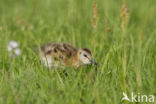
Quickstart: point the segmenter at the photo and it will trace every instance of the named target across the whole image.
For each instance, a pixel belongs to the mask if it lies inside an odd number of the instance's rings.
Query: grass
[[[122,21],[120,17],[120,13],[123,2],[122,0],[95,0],[97,1],[89,0],[32,0],[0,0],[0,104],[63,104],[61,103],[70,104],[115,104],[128,103],[126,102],[121,102],[121,98],[123,97],[122,93],[126,91],[127,95],[130,96],[131,92],[156,96],[156,19],[156,0],[137,0],[136,1],[128,0],[126,5],[129,10],[129,21],[126,27],[126,31],[122,30],[121,25]],[[99,65],[97,69],[93,66],[82,66],[77,70],[70,68],[66,68],[68,75],[67,77],[62,73],[55,70],[49,70],[42,65],[39,58],[35,52],[35,47],[39,48],[40,46],[50,42],[68,42],[79,48],[83,48],[86,47],[92,50],[93,54]],[[7,50],[7,45],[10,40],[14,40],[18,42],[22,51],[22,55],[13,59],[9,57]],[[93,5],[95,1],[97,8],[97,14],[93,14]],[[93,27],[91,21],[97,23],[95,28]],[[96,15],[96,17],[92,16]]]

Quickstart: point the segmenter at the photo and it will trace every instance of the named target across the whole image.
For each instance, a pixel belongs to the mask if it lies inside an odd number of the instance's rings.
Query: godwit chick
[[[55,67],[56,68],[60,67],[61,66],[66,67],[71,66],[75,68],[77,68],[82,65],[87,64],[95,64],[96,66],[96,62],[94,60],[93,62],[92,54],[90,50],[86,48],[81,49],[77,49],[72,46],[72,45],[65,43],[50,43],[52,44],[48,44],[41,47],[40,51],[40,55],[42,59],[42,61],[44,65],[45,66],[51,68]]]

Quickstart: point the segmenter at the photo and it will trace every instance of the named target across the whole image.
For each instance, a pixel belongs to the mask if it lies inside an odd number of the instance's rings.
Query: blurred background
[[[68,104],[71,103],[75,104],[79,103],[94,104],[92,103],[101,104],[121,104],[122,92],[125,91],[129,96],[132,92],[144,94],[156,94],[156,50],[156,0],[87,0],[0,0],[0,104],[22,104],[26,103],[31,104],[38,103],[36,104],[51,103],[64,103]],[[42,45],[51,42],[67,42],[79,48],[90,48],[95,58],[99,64],[97,71],[92,67],[81,67],[82,71],[69,70],[69,78],[64,77],[58,73],[46,70],[40,63],[38,56],[35,51],[37,49]],[[21,56],[14,58],[10,58],[7,47],[8,43],[12,40],[17,42],[21,51]]]

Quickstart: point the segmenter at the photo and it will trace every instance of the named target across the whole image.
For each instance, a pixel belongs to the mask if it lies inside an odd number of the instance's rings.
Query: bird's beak
[[[91,62],[91,64],[93,64],[97,66],[99,64],[95,63],[97,62],[92,59]]]

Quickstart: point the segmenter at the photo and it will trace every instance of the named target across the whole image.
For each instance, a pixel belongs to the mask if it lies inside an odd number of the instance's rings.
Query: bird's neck
[[[78,51],[74,54],[73,65],[76,69],[77,68],[82,64],[79,59],[78,52]]]

